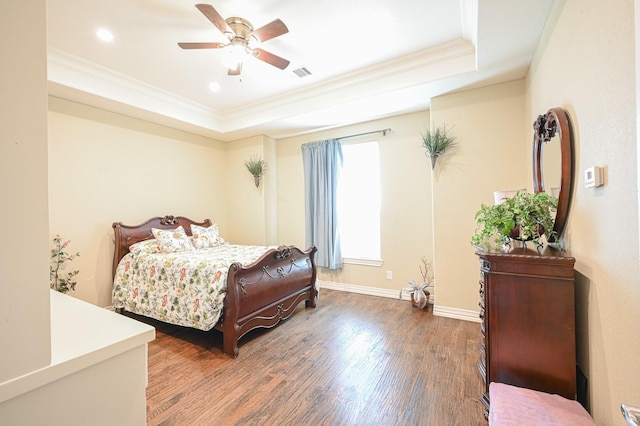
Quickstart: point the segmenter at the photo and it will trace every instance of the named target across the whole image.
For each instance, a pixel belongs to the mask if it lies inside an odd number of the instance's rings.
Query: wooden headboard
[[[115,272],[120,261],[129,251],[129,247],[138,242],[154,238],[151,230],[152,228],[163,229],[173,229],[182,226],[187,234],[191,236],[191,229],[190,225],[194,224],[199,226],[208,227],[212,224],[211,219],[206,219],[202,222],[197,222],[185,217],[168,215],[163,217],[154,217],[139,225],[131,226],[125,225],[121,222],[114,222],[112,226],[114,230],[115,238],[115,247],[112,270],[112,279],[115,278]]]

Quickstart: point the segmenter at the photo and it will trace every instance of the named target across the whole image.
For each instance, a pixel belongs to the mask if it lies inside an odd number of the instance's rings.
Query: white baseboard
[[[318,280],[318,285],[321,289],[323,288],[354,293],[390,298],[399,299],[399,291],[358,285],[339,283]],[[410,300],[410,296],[406,293],[402,295],[404,300]]]
[[[334,290],[375,296],[398,299],[399,297],[399,291],[387,289],[357,285],[318,280],[317,283],[320,289],[324,288]],[[432,294],[429,301],[434,306],[433,311],[434,315],[474,322],[480,322],[478,312],[437,306],[435,303],[435,298]],[[410,296],[403,292],[402,300],[410,300]]]
[[[479,312],[446,307],[434,306],[434,315],[444,317],[479,323],[480,321]]]

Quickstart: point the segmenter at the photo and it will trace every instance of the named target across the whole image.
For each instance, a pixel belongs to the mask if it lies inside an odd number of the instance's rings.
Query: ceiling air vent
[[[306,77],[311,75],[311,73],[306,67],[302,67],[292,71],[292,73],[296,76],[300,78]]]

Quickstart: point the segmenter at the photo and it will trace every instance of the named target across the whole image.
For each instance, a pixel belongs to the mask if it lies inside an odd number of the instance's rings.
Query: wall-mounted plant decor
[[[436,161],[439,156],[443,154],[449,149],[457,145],[455,137],[450,134],[445,124],[443,127],[436,127],[434,131],[428,130],[426,133],[422,134],[423,146],[425,149],[425,155],[431,158],[432,171],[435,167]]]
[[[260,183],[260,178],[266,173],[267,167],[267,163],[259,157],[253,157],[250,159],[245,161],[245,165],[247,169],[251,174],[254,178],[255,185],[258,187]]]

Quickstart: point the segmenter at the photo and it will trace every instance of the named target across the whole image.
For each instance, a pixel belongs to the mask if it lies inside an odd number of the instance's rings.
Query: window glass
[[[343,259],[380,259],[380,172],[379,149],[378,141],[372,142],[353,144],[343,144],[343,168],[340,177],[338,192],[338,210]]]

